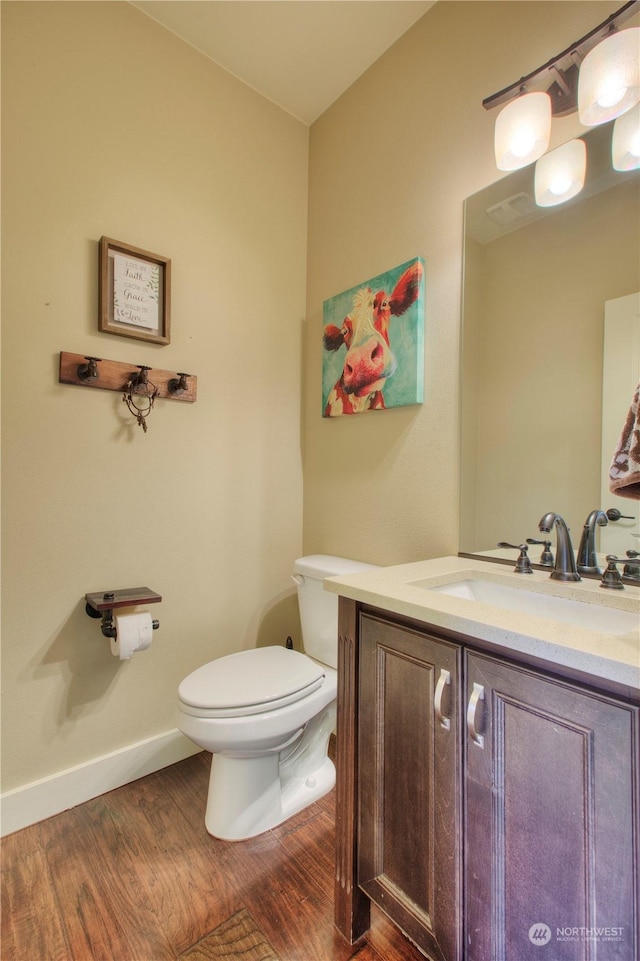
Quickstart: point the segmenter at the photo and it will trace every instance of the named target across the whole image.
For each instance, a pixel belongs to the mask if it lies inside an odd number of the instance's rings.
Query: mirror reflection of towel
[[[618,496],[640,500],[640,382],[634,396],[609,472],[610,481],[609,486],[610,491]]]

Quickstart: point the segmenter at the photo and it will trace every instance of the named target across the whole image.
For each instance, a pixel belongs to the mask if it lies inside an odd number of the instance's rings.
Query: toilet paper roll
[[[111,653],[121,660],[130,659],[134,653],[148,649],[152,641],[153,627],[151,615],[147,612],[118,616],[114,617],[116,632],[116,637],[111,639]]]

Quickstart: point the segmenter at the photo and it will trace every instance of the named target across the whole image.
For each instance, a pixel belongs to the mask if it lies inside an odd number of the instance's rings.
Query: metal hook
[[[173,378],[168,381],[167,387],[170,393],[174,395],[179,395],[187,391],[188,389],[187,379],[190,375],[186,373],[177,372],[177,378]]]
[[[101,361],[101,358],[90,356],[85,356],[85,360],[89,363],[77,365],[77,377],[84,382],[95,380],[99,377],[97,363]]]
[[[146,388],[148,384],[148,372],[151,368],[149,366],[137,365],[140,373],[131,375],[129,383],[131,390],[136,391],[141,388]]]

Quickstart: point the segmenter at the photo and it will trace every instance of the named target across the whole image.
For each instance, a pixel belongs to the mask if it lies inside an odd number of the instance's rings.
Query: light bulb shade
[[[640,166],[640,103],[615,120],[613,129],[612,142],[612,161],[614,169],[621,171],[635,170]]]
[[[547,93],[535,92],[520,96],[506,105],[497,116],[495,127],[495,152],[497,168],[501,170],[515,170],[530,164],[543,155],[549,144],[551,124],[551,100]]]
[[[640,26],[614,33],[604,39],[588,53],[580,67],[578,85],[578,108],[580,122],[586,126],[594,126],[616,118],[624,113],[640,100]]]
[[[544,155],[536,164],[534,182],[534,187],[536,204],[541,207],[553,206],[565,202],[575,196],[583,189],[586,170],[586,146],[583,140],[573,140]]]

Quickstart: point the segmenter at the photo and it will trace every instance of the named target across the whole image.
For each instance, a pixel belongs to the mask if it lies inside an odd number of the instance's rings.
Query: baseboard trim
[[[116,788],[198,753],[202,750],[176,729],[132,744],[128,746],[0,795],[0,836],[4,836],[45,819]]]

